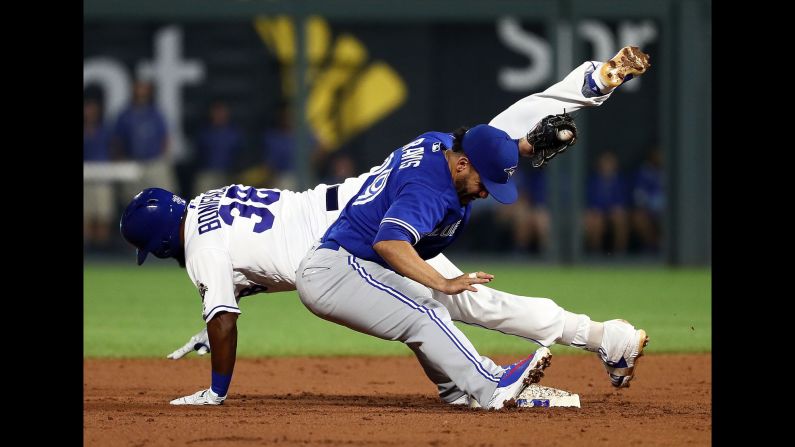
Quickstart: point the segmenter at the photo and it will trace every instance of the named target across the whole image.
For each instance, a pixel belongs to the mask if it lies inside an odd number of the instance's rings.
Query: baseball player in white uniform
[[[120,225],[124,238],[137,247],[139,266],[149,252],[160,258],[174,257],[183,265],[202,296],[203,314],[207,327],[167,357],[177,359],[196,349],[202,355],[212,349],[212,387],[172,401],[176,405],[220,405],[226,398],[234,365],[236,346],[236,323],[240,298],[256,293],[295,290],[296,270],[303,256],[337,218],[350,199],[361,194],[360,189],[371,176],[378,175],[379,166],[366,173],[337,185],[320,185],[308,191],[297,192],[232,185],[202,193],[189,203],[166,191],[152,188],[140,192],[125,210]],[[614,386],[627,386],[634,375],[634,366],[647,341],[646,333],[621,320],[594,322],[586,315],[566,311],[549,299],[514,295],[477,284],[475,290],[449,295],[434,290],[433,297],[447,309],[452,320],[480,326],[529,339],[545,347],[556,343],[598,352]],[[601,105],[618,85],[644,72],[649,67],[648,56],[633,47],[625,47],[612,59],[604,63],[593,61],[583,63],[561,81],[542,92],[523,98],[495,117],[489,124],[506,132],[511,138],[518,139],[519,155],[533,159],[533,148],[524,136],[547,115]],[[464,273],[440,253],[426,261],[445,278],[455,278]],[[469,398],[465,395],[453,401],[442,399],[455,404],[467,403]]]

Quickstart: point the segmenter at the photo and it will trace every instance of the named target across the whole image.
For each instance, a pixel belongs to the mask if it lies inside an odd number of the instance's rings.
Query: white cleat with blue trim
[[[485,409],[500,409],[504,407],[515,407],[517,398],[529,385],[539,382],[544,374],[544,369],[550,366],[551,360],[551,353],[547,347],[541,347],[532,355],[520,361],[508,366],[501,377],[496,389]]]

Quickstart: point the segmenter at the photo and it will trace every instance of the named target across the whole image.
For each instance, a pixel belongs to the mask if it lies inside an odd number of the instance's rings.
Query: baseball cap
[[[462,145],[463,151],[479,174],[486,189],[499,203],[510,204],[516,201],[518,195],[516,185],[511,178],[518,166],[518,149],[517,142],[509,137],[508,133],[488,125],[482,124],[469,129],[464,135]]]

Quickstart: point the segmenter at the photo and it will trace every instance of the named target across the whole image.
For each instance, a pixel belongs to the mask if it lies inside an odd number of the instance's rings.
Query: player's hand
[[[549,115],[545,117],[531,130],[527,134],[526,139],[533,149],[530,159],[532,166],[536,168],[540,168],[558,154],[563,152],[570,146],[574,145],[577,139],[577,129],[574,119],[568,114],[564,112],[563,114]],[[521,143],[520,145],[520,153],[523,153]]]
[[[210,345],[209,338],[206,327],[197,334],[191,337],[187,343],[167,356],[167,358],[176,360],[181,358],[190,352],[196,350],[198,355],[204,355],[210,351]]]
[[[191,395],[172,400],[169,404],[173,405],[221,405],[227,396],[220,396],[213,392],[211,388],[199,391]]]
[[[458,277],[446,280],[445,286],[439,291],[450,295],[460,294],[465,290],[475,292],[479,291],[472,285],[477,284],[482,284],[490,282],[495,276],[481,271],[471,273],[465,274]]]

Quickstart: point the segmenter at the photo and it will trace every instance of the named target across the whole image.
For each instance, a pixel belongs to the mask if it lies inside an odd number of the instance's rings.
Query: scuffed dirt
[[[605,372],[596,356],[555,356],[540,384],[580,394],[582,408],[529,408],[488,411],[448,406],[437,401],[434,388],[413,357],[361,358],[283,358],[239,359],[226,403],[219,407],[174,407],[168,401],[210,386],[210,358],[125,360],[109,359],[84,359],[84,445],[143,446],[168,445],[219,446],[287,445],[480,446],[501,445],[536,446],[627,445],[711,445],[712,424],[712,380],[711,355],[648,355],[641,359],[631,388],[619,390],[612,388]],[[517,359],[498,356],[493,359],[506,365]]]

